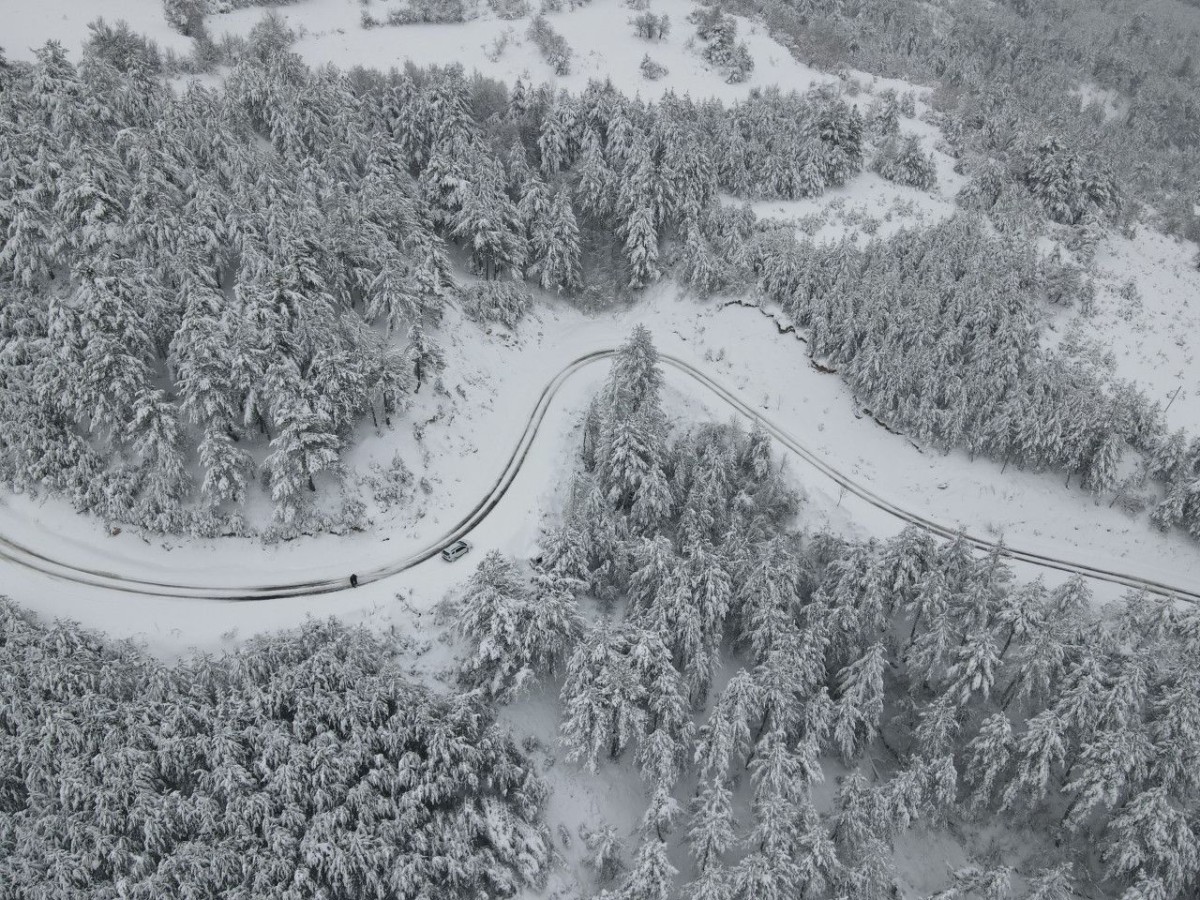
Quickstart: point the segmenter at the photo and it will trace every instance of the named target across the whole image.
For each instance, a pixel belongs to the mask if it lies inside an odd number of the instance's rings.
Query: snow
[[[363,425],[348,463],[362,472],[374,461],[386,466],[397,452],[429,490],[415,489],[412,503],[376,517],[369,533],[300,540],[267,548],[251,541],[149,541],[129,531],[113,536],[96,520],[79,518],[56,499],[9,496],[0,503],[0,529],[28,546],[96,568],[143,578],[228,586],[345,575],[403,556],[458,520],[489,487],[542,387],[566,362],[588,349],[619,344],[637,320],[649,324],[661,349],[704,365],[835,465],[909,509],[1040,551],[1058,552],[1092,563],[1116,562],[1179,583],[1200,582],[1200,553],[1182,534],[1159,535],[1136,518],[1061,484],[1059,476],[1020,472],[959,454],[936,456],[854,414],[853,400],[839,379],[808,366],[801,346],[752,309],[699,304],[663,284],[632,308],[590,320],[560,303],[542,307],[515,337],[500,329],[486,336],[452,313],[440,335],[447,348],[446,395],[425,391],[392,432]],[[164,657],[234,645],[251,634],[294,624],[311,613],[421,631],[423,616],[464,578],[487,547],[528,557],[535,546],[542,516],[555,515],[572,461],[580,412],[605,372],[600,365],[567,382],[511,491],[472,536],[477,553],[452,566],[434,560],[403,576],[332,595],[237,604],[147,597],[64,583],[5,564],[5,592],[47,615],[70,616],[119,637],[136,637]],[[1103,278],[1095,315],[1075,327],[1113,352],[1117,374],[1134,379],[1164,401],[1179,388],[1168,414],[1172,424],[1189,425],[1200,419],[1200,392],[1190,340],[1200,322],[1200,277],[1190,262],[1194,247],[1142,229],[1133,240],[1113,235],[1102,243],[1096,260]],[[670,90],[731,100],[772,82],[799,90],[840,79],[803,66],[755,24],[739,19],[739,37],[749,43],[757,65],[748,83],[728,86],[691,48],[686,0],[659,0],[651,8],[673,20],[669,39],[652,45],[635,37],[627,21],[634,13],[616,0],[599,0],[549,17],[576,52],[576,71],[556,84],[577,91],[592,77],[609,74],[620,89],[650,98]],[[548,68],[523,35],[528,21],[504,22],[487,11],[468,24],[360,28],[358,0],[309,0],[276,8],[302,34],[296,48],[308,62],[379,66],[459,60],[494,77],[551,79]],[[951,214],[960,182],[950,158],[935,150],[940,133],[920,118],[928,108],[918,95],[917,117],[902,119],[902,132],[917,134],[938,163],[938,188],[928,193],[892,184],[867,171],[814,201],[755,203],[758,215],[806,221],[818,240],[889,233],[906,224],[929,224]],[[8,19],[5,48],[15,60],[51,37],[75,50],[93,17],[120,18],[164,44],[182,50],[187,42],[164,25],[158,0],[92,0],[85,13],[70,0],[49,0]],[[899,524],[792,461],[792,473],[809,497],[803,522],[864,536],[893,534]],[[672,414],[686,419],[730,414],[710,395],[668,373]],[[902,82],[845,72],[840,78],[846,98],[863,109],[879,91],[915,89]],[[209,17],[210,31],[246,33],[265,11],[254,8]],[[641,79],[636,64],[647,51],[672,73],[654,84]],[[494,61],[482,51],[509,28],[514,40]],[[1132,278],[1143,301],[1135,310],[1115,292]],[[427,423],[418,439],[413,423]]]
[[[29,3],[22,0],[0,0],[0,16],[5,24],[0,45],[10,60],[33,60],[34,50],[44,45],[47,40],[58,40],[76,60],[80,46],[89,38],[88,24],[101,17],[111,25],[120,20],[126,21],[134,32],[146,35],[163,47],[185,53],[191,50],[191,40],[169,28],[164,18],[161,0],[49,0],[45,2]]]
[[[1165,407],[1174,395],[1166,416],[1172,428],[1185,427],[1194,433],[1200,420],[1200,362],[1197,358],[1196,338],[1200,333],[1200,273],[1194,261],[1199,248],[1192,242],[1175,239],[1141,227],[1132,239],[1113,233],[1100,242],[1095,259],[1099,275],[1095,315],[1077,317],[1082,336],[1098,342],[1113,354],[1116,375],[1139,383],[1151,399],[1160,400]],[[1130,301],[1120,295],[1120,288],[1130,280],[1137,288],[1137,299]]]
[[[738,18],[738,39],[746,42],[755,60],[755,69],[747,83],[726,85],[720,73],[708,67],[688,44],[696,29],[685,18],[696,6],[691,0],[654,0],[652,12],[670,16],[671,30],[665,41],[651,42],[636,38],[629,20],[638,13],[617,0],[596,0],[579,8],[546,15],[552,27],[563,36],[574,52],[570,76],[557,77],[525,34],[531,17],[510,21],[500,19],[481,1],[479,17],[464,23],[387,26],[365,29],[360,25],[363,11],[385,20],[389,8],[400,4],[372,1],[365,6],[357,0],[307,0],[276,8],[291,27],[304,33],[293,49],[311,64],[361,65],[385,70],[409,61],[421,66],[459,61],[469,70],[510,81],[519,76],[578,92],[591,80],[608,78],[623,92],[654,100],[668,90],[729,101],[745,97],[751,89],[777,83],[802,92],[816,84],[837,79],[799,63],[760,26]],[[209,16],[207,22],[210,32],[244,34],[264,15],[260,7]],[[668,76],[653,82],[643,78],[638,65],[646,53],[669,69]],[[507,47],[492,59],[496,40],[508,33]]]

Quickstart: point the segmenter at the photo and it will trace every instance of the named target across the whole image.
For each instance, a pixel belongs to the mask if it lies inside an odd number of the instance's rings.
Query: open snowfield
[[[666,39],[653,42],[637,39],[628,20],[637,14],[619,0],[596,0],[580,8],[547,14],[550,25],[564,37],[574,53],[570,75],[557,77],[526,34],[531,16],[509,21],[499,18],[482,2],[478,17],[465,23],[361,27],[363,12],[385,21],[389,10],[402,4],[383,0],[305,0],[277,10],[291,26],[304,34],[294,48],[310,65],[360,65],[385,69],[410,61],[421,66],[459,61],[465,68],[508,81],[520,77],[577,92],[591,80],[610,79],[621,92],[653,100],[668,90],[731,101],[745,96],[752,89],[776,84],[802,92],[816,84],[837,81],[833,76],[802,65],[759,27],[741,18],[738,31],[755,58],[755,70],[745,83],[730,86],[687,45],[695,30],[685,19],[696,5],[688,0],[654,0],[653,12],[670,16],[672,29]],[[226,30],[242,35],[263,15],[262,9],[247,9],[210,17],[210,29],[217,35]],[[638,66],[647,52],[670,73],[656,82],[643,79]],[[504,48],[496,53],[498,40]]]
[[[1080,333],[1113,353],[1114,372],[1141,385],[1151,398],[1159,400],[1167,410],[1167,419],[1172,428],[1186,427],[1193,430],[1200,419],[1200,357],[1197,353],[1197,342],[1200,338],[1200,272],[1194,262],[1197,250],[1194,243],[1177,240],[1142,227],[1132,240],[1111,233],[1099,246],[1096,261],[1101,289],[1097,291],[1096,314],[1080,318]],[[1122,297],[1121,289],[1131,282],[1137,290]]]

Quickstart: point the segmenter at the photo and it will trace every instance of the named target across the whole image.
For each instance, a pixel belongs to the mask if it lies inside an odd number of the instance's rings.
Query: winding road
[[[113,572],[84,568],[27,548],[8,536],[0,535],[0,558],[61,580],[123,592],[154,596],[233,601],[250,601],[329,593],[351,589],[345,577],[246,587],[223,587],[139,579]],[[564,383],[574,375],[615,355],[616,348],[603,348],[580,356],[561,369],[542,391],[509,458],[490,490],[462,520],[426,546],[400,559],[358,574],[360,585],[389,578],[435,558],[446,545],[469,534],[499,503],[519,473],[553,400]],[[758,424],[782,446],[853,495],[903,521],[918,526],[941,538],[953,538],[960,530],[933,521],[898,506],[839,471],[731,391],[692,364],[670,354],[659,353],[663,366],[700,384],[742,416]],[[1111,570],[990,541],[964,532],[965,540],[981,551],[997,549],[1009,559],[1083,576],[1200,604],[1200,590],[1165,583],[1147,575]]]

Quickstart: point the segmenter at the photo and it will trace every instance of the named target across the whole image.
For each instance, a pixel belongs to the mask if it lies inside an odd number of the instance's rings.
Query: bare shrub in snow
[[[464,22],[477,17],[477,0],[408,0],[407,5],[390,11],[388,15],[388,24],[395,26],[420,23],[453,23]]]
[[[526,35],[535,43],[543,57],[557,75],[564,76],[570,73],[572,50],[561,35],[554,30],[544,15],[539,14],[532,21]]]

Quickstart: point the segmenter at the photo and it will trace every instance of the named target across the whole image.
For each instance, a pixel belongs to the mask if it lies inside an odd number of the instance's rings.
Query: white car
[[[444,561],[449,562],[454,562],[471,550],[471,545],[466,541],[460,539],[449,545],[441,551],[441,555]]]

